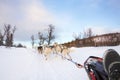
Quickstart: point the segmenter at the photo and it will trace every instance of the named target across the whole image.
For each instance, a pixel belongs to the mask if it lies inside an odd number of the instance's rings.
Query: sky
[[[74,40],[73,35],[76,34],[82,33],[88,29],[89,28],[91,28],[94,34],[102,34],[114,32],[120,32],[120,0],[0,0],[0,28],[2,31],[4,24],[11,24],[11,26],[16,26],[17,28],[16,32],[15,33],[15,40],[16,42],[20,42],[26,44],[27,44],[31,43],[31,38],[30,40],[31,35],[35,35],[35,39],[38,39],[37,35],[39,31],[41,32],[45,31],[48,27],[49,24],[53,24],[55,27],[55,32],[56,38],[54,42],[62,43],[67,42]]]

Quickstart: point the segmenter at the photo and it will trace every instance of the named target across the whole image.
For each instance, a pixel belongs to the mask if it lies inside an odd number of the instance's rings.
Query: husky
[[[51,47],[47,45],[44,45],[43,48],[43,55],[45,56],[45,60],[47,60],[50,56],[52,52],[53,54],[53,51]]]
[[[38,53],[41,53],[42,55],[43,51],[43,46],[38,46],[37,50],[38,48]]]
[[[54,46],[53,44],[55,51],[55,53],[60,56],[62,57],[62,59],[69,57],[67,58],[72,59],[70,55],[69,56],[70,50],[69,48],[65,46],[60,44],[54,43]]]
[[[72,60],[71,56],[70,55],[70,49],[68,47],[64,46],[63,45],[62,54],[62,58],[66,57],[67,58]]]

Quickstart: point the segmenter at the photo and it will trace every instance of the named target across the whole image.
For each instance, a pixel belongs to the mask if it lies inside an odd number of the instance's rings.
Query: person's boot
[[[108,70],[108,75],[110,80],[120,80],[120,62],[116,62],[118,61],[111,63]]]
[[[120,68],[119,70],[120,66],[120,57],[118,53],[114,50],[113,49],[109,49],[107,50],[106,50],[104,55],[103,58],[103,65],[105,70],[108,75],[110,80],[119,80],[118,75],[119,77],[119,72]]]

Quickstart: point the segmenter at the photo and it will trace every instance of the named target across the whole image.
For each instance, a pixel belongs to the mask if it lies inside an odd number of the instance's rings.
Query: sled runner
[[[108,77],[103,67],[103,59],[99,57],[91,56],[89,57],[88,58],[84,63],[84,67],[87,73],[90,80],[108,80]]]

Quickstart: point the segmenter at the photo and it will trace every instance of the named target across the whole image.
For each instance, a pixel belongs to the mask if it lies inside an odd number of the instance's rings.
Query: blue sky
[[[30,41],[30,36],[32,35],[36,35],[36,40],[38,31],[44,31],[47,27],[49,24],[53,24],[55,27],[55,31],[57,35],[56,41],[60,43],[67,42],[73,40],[73,34],[83,33],[86,29],[90,28],[92,29],[94,34],[101,34],[113,32],[120,32],[120,0],[0,0],[0,29],[4,28],[3,27],[3,24],[11,24],[12,26],[16,25],[17,29],[15,36],[15,40],[18,42],[28,43],[29,45]]]

